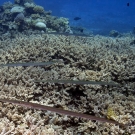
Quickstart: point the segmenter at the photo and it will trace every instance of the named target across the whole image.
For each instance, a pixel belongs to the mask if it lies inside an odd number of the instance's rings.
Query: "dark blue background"
[[[135,26],[135,0],[88,0],[35,0],[35,3],[39,5],[42,5],[45,9],[46,10],[52,10],[52,14],[58,16],[66,17],[69,18],[70,24],[70,25],[77,26],[82,26],[94,31],[95,33],[108,34],[110,30],[114,29],[119,31],[120,32],[125,32],[132,31],[134,26]],[[81,20],[75,21],[74,22],[74,17],[81,17]],[[0,5],[1,4],[6,1],[2,0],[0,1]],[[128,7],[127,4],[129,1],[130,5]],[[10,1],[13,2],[13,0]]]

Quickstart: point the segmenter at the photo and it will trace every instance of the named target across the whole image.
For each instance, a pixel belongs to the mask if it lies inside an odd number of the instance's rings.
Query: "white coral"
[[[42,29],[45,29],[46,28],[46,24],[42,22],[37,22],[35,25],[35,27]]]
[[[20,13],[24,11],[24,7],[18,6],[13,7],[10,11],[12,13]]]

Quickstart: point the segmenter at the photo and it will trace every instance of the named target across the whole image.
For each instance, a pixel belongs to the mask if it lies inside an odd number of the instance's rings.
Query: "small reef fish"
[[[81,19],[80,17],[75,17],[74,20],[77,21]]]
[[[46,66],[51,65],[57,62],[60,62],[58,61],[51,61],[49,62],[35,62],[21,63],[11,63],[5,64],[1,64],[0,67],[8,66],[9,67],[22,66],[26,67],[29,66]]]
[[[97,81],[99,82],[95,81],[91,81],[77,80],[37,80],[33,81],[39,83],[42,82],[56,83],[64,83],[62,84],[68,83],[73,84],[77,84],[81,85],[82,83],[82,85],[86,84],[97,85],[107,85],[114,86],[118,86],[119,84],[113,82],[109,82]]]
[[[127,2],[127,6],[130,6],[129,2],[128,4]]]

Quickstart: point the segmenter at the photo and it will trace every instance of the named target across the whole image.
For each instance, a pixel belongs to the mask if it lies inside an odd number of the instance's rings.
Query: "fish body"
[[[66,33],[54,32],[47,32],[49,33],[44,33],[47,34],[58,35],[71,36],[78,36],[87,37],[91,37],[93,35],[80,34],[72,33],[74,34],[70,33]],[[83,32],[83,29],[81,29],[80,32]]]
[[[51,61],[49,62],[35,62],[21,63],[13,63],[1,64],[0,67],[5,67],[5,66],[9,67],[22,66],[26,67],[29,66],[46,66],[51,65],[59,61]]]
[[[54,112],[60,114],[62,114],[75,117],[82,118],[90,120],[94,120],[102,122],[104,122],[116,124],[123,126],[126,126],[116,121],[107,119],[106,118],[102,118],[91,115],[81,113],[70,111],[57,108],[48,106],[42,105],[35,103],[28,102],[16,100],[2,99],[0,99],[1,102],[6,102],[18,105],[25,107],[28,107],[29,108],[42,110]]]
[[[75,17],[74,20],[77,21],[81,19],[80,17]]]
[[[65,84],[66,83],[75,84],[82,85],[86,84],[97,85],[107,85],[114,86],[118,86],[119,84],[113,82],[109,82],[97,81],[92,81],[78,80],[36,80],[33,82],[43,82],[56,83],[61,83]]]

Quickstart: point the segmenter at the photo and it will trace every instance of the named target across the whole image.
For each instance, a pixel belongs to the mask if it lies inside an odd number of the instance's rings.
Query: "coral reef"
[[[35,5],[33,9],[34,12],[37,13],[44,13],[44,8],[41,6]]]
[[[46,29],[46,24],[42,22],[37,22],[35,25],[35,27],[39,29],[44,30]]]
[[[12,13],[10,14],[17,13],[23,13],[24,12],[24,8],[20,6],[13,6],[15,7],[11,8],[10,12]]]
[[[43,7],[34,3],[34,1],[30,0],[15,0],[13,5],[11,2],[7,2],[3,4],[0,8],[0,32],[1,34],[10,33],[13,31],[21,32],[23,31],[33,29],[31,30],[36,30],[48,32],[52,31],[61,32],[72,33],[72,31],[69,25],[69,22],[67,18],[62,17],[58,18],[51,15],[51,11],[45,11]],[[21,18],[21,19],[23,18],[23,23],[19,24],[19,25],[14,23],[14,19],[15,20],[20,17],[18,17],[16,16],[20,13],[22,16],[22,14],[26,17],[22,17]],[[34,25],[37,25],[38,22],[43,25],[44,22],[44,27],[37,27]],[[13,25],[15,25],[17,26],[12,29],[12,27]],[[39,20],[41,21],[38,21],[37,23],[37,20]]]
[[[15,33],[14,38],[10,38],[10,33],[3,34],[0,38],[0,64],[13,63],[40,62],[56,60],[60,60],[62,62],[47,66],[19,67],[0,67],[0,98],[16,99],[40,104],[63,109],[92,115],[97,117],[114,119],[123,124],[129,124],[124,128],[116,124],[104,123],[61,115],[47,111],[34,110],[7,103],[0,103],[0,133],[18,134],[22,135],[27,134],[31,134],[32,131],[34,135],[42,135],[46,134],[51,135],[63,134],[68,135],[77,134],[84,135],[88,134],[91,135],[95,134],[102,135],[110,134],[115,135],[119,134],[123,135],[127,133],[131,134],[135,134],[135,100],[134,91],[135,87],[134,83],[135,77],[135,44],[133,43],[134,37],[128,36],[118,38],[104,37],[99,35],[90,37],[55,35],[42,33],[37,33],[38,31],[31,32],[31,30],[28,30],[21,33]],[[74,80],[85,80],[104,81],[108,82],[113,81],[119,84],[119,86],[85,85],[44,83],[44,82],[35,83],[34,80],[50,80],[54,79],[67,80],[67,79]]]
[[[114,30],[111,30],[109,35],[112,37],[120,37],[121,35],[118,31]]]
[[[25,17],[23,13],[19,13],[19,15],[18,13],[14,20],[17,24],[18,23],[24,22]]]
[[[14,0],[14,3],[19,5],[23,5],[28,2],[29,3],[33,3],[33,0]]]

